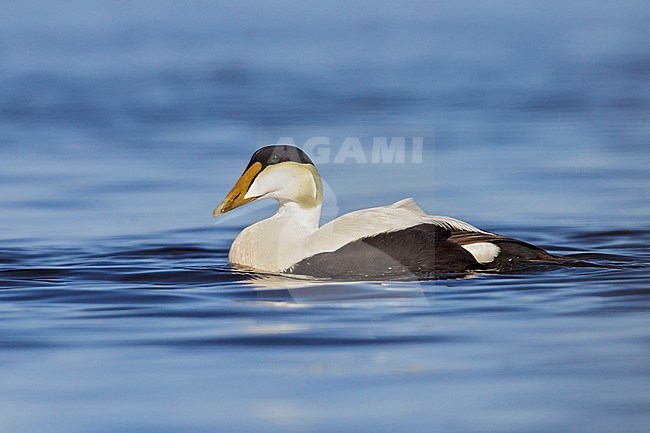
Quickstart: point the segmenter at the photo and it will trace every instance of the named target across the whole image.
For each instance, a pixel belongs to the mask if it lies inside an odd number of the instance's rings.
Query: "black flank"
[[[435,275],[465,273],[471,270],[485,268],[474,259],[471,254],[459,245],[449,241],[450,231],[432,224],[422,224],[409,228],[367,237],[351,242],[332,252],[320,253],[302,260],[292,267],[288,272],[320,278],[351,279],[385,278],[399,276],[431,276]]]

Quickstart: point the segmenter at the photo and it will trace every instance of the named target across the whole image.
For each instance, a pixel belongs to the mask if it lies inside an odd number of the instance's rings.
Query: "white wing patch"
[[[480,233],[486,233],[470,224],[450,217],[442,216],[438,216],[426,215],[422,222],[437,225],[443,228],[451,230],[455,230]]]
[[[426,223],[436,225],[446,229],[482,233],[487,233],[465,222],[454,218],[443,216],[439,216],[429,215],[423,210],[418,205],[413,198],[407,198],[385,207],[407,210],[411,214],[419,216],[421,219],[418,223]]]
[[[501,250],[497,245],[487,242],[472,243],[474,244],[460,245],[465,249],[473,255],[477,262],[484,264],[492,262],[496,257],[500,254]]]
[[[418,214],[423,216],[427,214],[420,207],[412,197],[411,197],[400,200],[400,201],[386,207],[399,208],[407,210],[415,214]]]

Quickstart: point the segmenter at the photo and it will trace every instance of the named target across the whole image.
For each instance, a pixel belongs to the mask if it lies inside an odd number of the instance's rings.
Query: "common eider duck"
[[[213,212],[215,217],[260,198],[273,198],[280,203],[275,215],[245,228],[232,243],[229,254],[229,261],[232,265],[264,273],[291,274],[332,279],[362,279],[404,277],[435,277],[484,271],[504,271],[521,265],[538,263],[563,264],[565,259],[552,255],[540,248],[522,241],[481,230],[465,222],[450,217],[429,215],[420,208],[411,197],[389,205],[350,212],[320,226],[323,189],[320,176],[312,161],[303,150],[291,145],[274,145],[261,148],[254,153],[244,171],[231,190]]]

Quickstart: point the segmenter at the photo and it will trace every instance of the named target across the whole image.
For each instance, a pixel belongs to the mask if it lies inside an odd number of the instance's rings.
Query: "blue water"
[[[378,432],[647,432],[650,428],[650,77],[650,8],[646,2],[414,2],[402,5],[394,2],[307,4],[303,2],[109,2],[67,1],[5,3],[0,21],[0,431],[9,433],[170,432]],[[234,271],[226,264],[230,244],[240,229],[273,212],[273,203],[254,203],[214,221],[210,214],[235,181],[255,149],[274,137],[330,137],[330,157],[318,165],[326,184],[324,220],[355,209],[386,204],[412,195],[430,213],[456,216],[478,226],[603,265],[596,268],[539,269],[525,274],[482,275],[456,280],[346,283],[297,281]],[[368,161],[372,151],[370,136],[425,136],[421,159],[362,164],[360,157],[334,162],[345,137],[358,136]]]

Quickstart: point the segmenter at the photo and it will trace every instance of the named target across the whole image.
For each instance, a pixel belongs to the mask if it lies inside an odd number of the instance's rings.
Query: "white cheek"
[[[248,190],[244,198],[263,197],[263,196],[272,197],[279,193],[295,180],[291,174],[277,166],[267,167],[267,168],[257,176]]]
[[[267,166],[255,179],[249,188],[244,198],[274,198],[280,200],[299,201],[303,201],[311,197],[310,201],[314,201],[317,196],[317,190],[313,175],[309,168],[294,162],[286,162],[275,165]]]
[[[260,182],[259,180],[262,175],[259,175],[254,181],[246,193],[244,197],[245,199],[262,196],[268,193],[268,185],[264,182]]]

